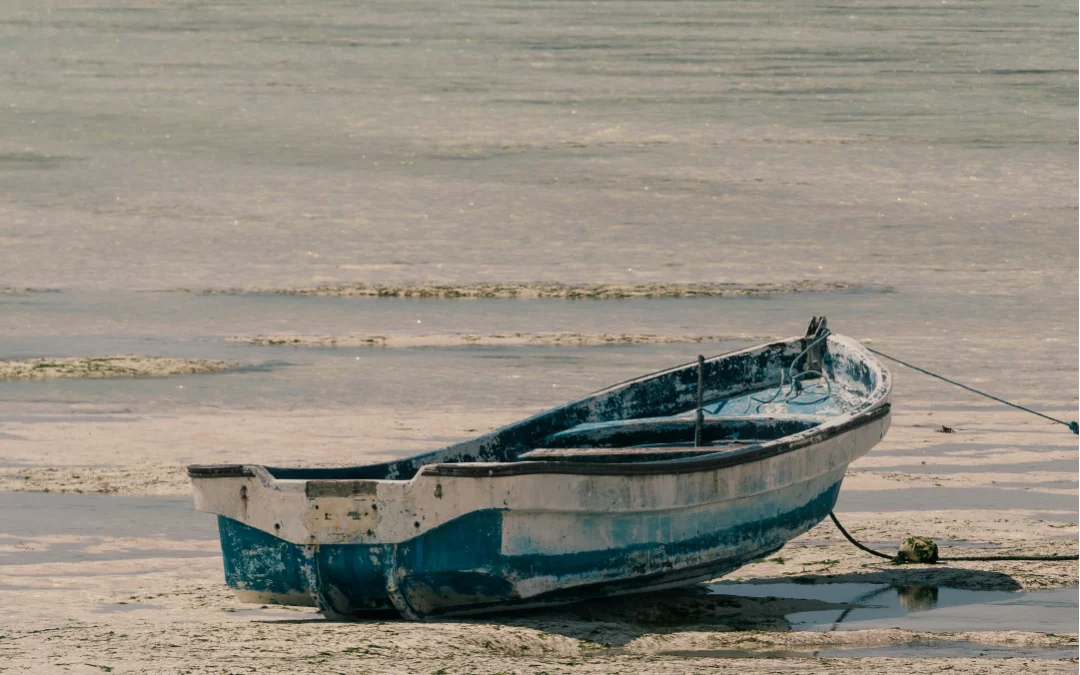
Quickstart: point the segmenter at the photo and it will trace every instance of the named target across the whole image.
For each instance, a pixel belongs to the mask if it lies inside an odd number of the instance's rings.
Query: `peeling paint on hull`
[[[297,601],[286,604],[315,604],[336,616],[361,616],[366,612],[396,607],[389,595],[387,573],[404,573],[395,586],[400,597],[416,617],[465,613],[522,606],[559,604],[597,596],[637,592],[713,579],[766,556],[822,520],[834,506],[841,485],[838,479],[819,492],[818,481],[748,504],[695,513],[652,515],[653,528],[695,530],[697,536],[558,554],[506,540],[505,536],[522,537],[523,523],[508,524],[509,511],[489,510],[470,514],[399,545],[329,545],[314,547],[292,544],[223,516],[219,519],[228,584],[244,597],[273,602],[287,597]],[[590,529],[614,532],[638,524],[603,514],[589,514]],[[790,501],[803,502],[796,507],[778,511],[777,504]],[[538,513],[533,524],[546,530],[548,523]]]
[[[246,601],[314,604],[329,616],[349,617],[392,608],[411,619],[564,603],[598,596],[638,592],[716,578],[775,551],[825,518],[835,503],[846,467],[882,439],[890,423],[888,372],[852,340],[831,335],[820,361],[837,391],[836,399],[812,409],[774,406],[764,415],[723,414],[722,409],[744,411],[752,393],[773,385],[811,339],[797,338],[710,359],[704,380],[711,408],[702,435],[710,447],[688,446],[681,438],[694,429],[686,389],[697,384],[695,364],[625,383],[465,443],[392,464],[336,469],[280,469],[256,466],[191,467],[198,509],[218,514],[227,583]]]

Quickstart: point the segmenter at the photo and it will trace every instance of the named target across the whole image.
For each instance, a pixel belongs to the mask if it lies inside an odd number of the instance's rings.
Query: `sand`
[[[541,612],[430,623],[408,623],[391,618],[351,623],[323,622],[312,609],[240,604],[224,586],[216,540],[54,535],[31,537],[0,537],[0,585],[9,600],[0,630],[0,666],[15,672],[233,673],[653,673],[741,672],[746,673],[906,673],[914,665],[929,672],[996,673],[1075,672],[1075,659],[881,658],[843,658],[843,650],[941,641],[1010,647],[1075,647],[1077,636],[1013,630],[929,632],[895,628],[825,632],[788,631],[785,613],[842,607],[817,601],[744,599],[736,603],[711,601],[681,590],[646,598],[608,600]],[[832,579],[909,585],[929,580],[944,587],[1013,589],[1012,579],[1056,585],[1076,583],[1075,564],[993,563],[964,565],[964,569],[922,566],[897,567],[870,559],[835,541],[835,533],[823,525],[787,547],[775,561],[747,566],[728,580],[814,580],[822,575],[822,559],[830,559]],[[19,564],[13,557],[76,550],[69,561]],[[710,658],[708,651],[730,651],[746,659]],[[834,649],[829,659],[808,659],[813,650]],[[706,655],[689,657],[669,653],[706,651]],[[857,522],[872,528],[871,518]],[[994,535],[1010,531],[1003,525]]]
[[[238,365],[224,361],[189,358],[173,358],[131,355],[120,356],[44,358],[17,360],[0,360],[0,380],[41,380],[67,378],[159,377],[190,374],[218,372]]]
[[[977,643],[1011,648],[1076,647],[1077,635],[1000,629],[969,632],[891,628],[829,632],[790,631],[783,613],[818,607],[808,600],[771,604],[749,599],[718,609],[679,593],[646,602],[607,601],[534,614],[416,624],[395,619],[350,623],[323,622],[312,610],[240,604],[225,587],[212,516],[190,515],[202,529],[197,536],[182,528],[153,536],[121,531],[0,534],[0,585],[6,596],[0,619],[0,666],[9,672],[226,673],[755,673],[909,673],[912,668],[960,673],[1076,672],[1076,658],[873,657],[844,655],[844,651],[914,643]],[[1076,554],[1076,475],[1056,465],[1075,460],[1075,438],[1055,425],[989,406],[943,414],[911,404],[897,407],[891,432],[876,449],[851,467],[837,510],[849,531],[872,546],[892,551],[902,537],[918,534],[936,538],[944,555],[980,553]],[[0,489],[110,495],[113,500],[152,494],[185,501],[190,492],[183,465],[191,462],[232,462],[349,464],[387,459],[443,445],[536,412],[513,409],[445,410],[294,411],[274,413],[231,411],[149,417],[119,414],[100,421],[32,420],[0,426]],[[1051,589],[1077,585],[1076,562],[969,562],[932,566],[896,566],[853,549],[827,521],[785,547],[779,554],[729,575],[725,581],[878,583],[999,591]],[[818,649],[830,649],[829,658],[808,658]],[[991,486],[993,502],[980,501]],[[956,433],[939,433],[941,423]]]
[[[853,284],[837,281],[801,280],[787,283],[758,283],[754,284],[712,283],[572,284],[548,282],[514,283],[439,284],[435,283],[399,284],[339,283],[313,286],[281,287],[251,287],[240,289],[203,289],[195,292],[210,294],[227,293],[252,293],[303,296],[387,298],[487,299],[502,298],[525,299],[583,299],[598,300],[646,298],[724,297],[849,291],[860,287]]]

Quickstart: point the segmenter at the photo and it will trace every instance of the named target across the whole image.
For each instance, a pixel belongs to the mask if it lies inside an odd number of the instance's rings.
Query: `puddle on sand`
[[[62,535],[124,537],[166,537],[170,539],[217,539],[216,519],[195,511],[192,497],[128,496],[89,494],[71,494],[0,491],[0,533],[17,536],[36,537],[47,535]]]
[[[1078,647],[1009,646],[980,644],[966,641],[933,641],[918,640],[909,642],[881,647],[854,649],[825,649],[813,655],[824,658],[863,657],[896,658],[1005,658],[1074,659],[1078,656]]]
[[[167,608],[162,605],[139,603],[131,603],[121,602],[123,603],[104,604],[94,611],[94,613],[102,613],[107,614],[127,612],[147,610],[163,610]]]
[[[936,632],[1014,630],[1051,633],[1077,633],[1079,588],[1073,587],[1041,591],[973,590],[917,585],[861,583],[816,584],[720,582],[709,585],[711,592],[718,595],[746,598],[778,598],[829,603],[839,607],[793,612],[785,615],[791,629],[815,631],[897,628]]]
[[[689,658],[715,658],[732,659],[743,658],[766,659],[819,658],[1008,658],[1063,659],[1077,658],[1078,651],[1077,647],[1029,647],[989,645],[965,641],[933,641],[917,640],[899,644],[877,647],[848,649],[834,648],[811,651],[771,650],[754,651],[750,650],[675,650],[659,652],[658,655]]]
[[[691,658],[705,658],[736,659],[740,658],[769,659],[813,658],[812,654],[808,652],[785,650],[759,651],[727,649],[725,650],[673,650],[657,652],[659,656],[667,656]]]
[[[0,552],[0,566],[50,563],[155,558],[197,558],[218,555],[216,547],[196,544],[217,540],[216,519],[195,511],[191,497],[136,497],[109,495],[62,494],[0,491],[0,533],[9,546]],[[157,540],[165,542],[192,541],[191,547],[164,546],[158,548],[151,543]],[[138,547],[128,543],[117,544],[116,539],[145,539]]]

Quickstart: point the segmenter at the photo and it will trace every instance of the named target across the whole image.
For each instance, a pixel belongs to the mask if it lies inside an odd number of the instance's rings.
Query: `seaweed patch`
[[[543,299],[598,300],[755,296],[781,294],[839,292],[856,290],[863,287],[851,283],[836,281],[800,280],[789,282],[773,283],[765,282],[752,284],[720,283],[567,284],[554,282],[449,284],[429,283],[401,284],[383,284],[359,282],[326,284],[307,287],[252,287],[244,289],[206,289],[193,291],[204,294],[264,294],[298,296],[378,298],[477,299]],[[192,289],[178,289],[185,292],[193,292]]]
[[[174,358],[128,355],[119,356],[46,358],[38,358],[18,360],[0,360],[0,380],[38,380],[70,378],[158,377],[188,374],[213,373],[234,367],[238,364],[216,360],[185,358]]]

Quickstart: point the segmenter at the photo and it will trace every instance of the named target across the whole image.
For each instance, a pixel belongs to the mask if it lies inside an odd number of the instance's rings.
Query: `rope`
[[[1001,556],[972,556],[938,557],[939,561],[947,562],[952,561],[1072,561],[1080,559],[1078,555],[1066,556],[1061,555],[1033,556],[999,555]],[[887,559],[897,564],[902,564],[906,562],[897,555],[890,555],[870,548],[855,540],[842,525],[832,511],[829,516],[842,534],[847,540],[858,548],[875,556]]]
[[[922,373],[993,400],[1066,426],[1075,434],[1080,434],[1080,425],[1077,421],[1067,422],[1010,402],[934,373],[869,347],[865,347],[868,351]],[[997,555],[999,556],[967,556],[939,557],[938,560],[946,562],[953,561],[1071,561],[1080,560],[1080,556],[1053,555],[1041,556]],[[859,549],[878,557],[890,560],[898,565],[906,562],[897,555],[890,555],[870,548],[855,540],[841,524],[834,513],[830,511],[829,516],[844,537]]]
[[[832,395],[831,384],[829,380],[822,372],[814,370],[806,370],[799,373],[793,372],[798,361],[815,346],[826,339],[831,332],[826,328],[799,353],[799,354],[795,356],[788,368],[781,368],[780,384],[772,396],[766,399],[760,399],[752,395],[748,397],[747,407],[743,414],[747,414],[755,401],[758,405],[757,410],[760,411],[762,405],[774,402],[783,392],[785,385],[785,373],[791,380],[790,389],[784,398],[784,402],[793,405],[811,405],[828,400]],[[827,390],[824,396],[808,401],[801,401],[795,400],[804,392],[798,382],[810,376],[816,376],[824,381]]]
[[[1012,403],[998,397],[960,383],[906,362],[867,346],[866,350],[919,372],[941,380],[960,388],[1015,408],[1065,426],[1073,433],[1080,434],[1080,422],[1070,422],[1045,415],[1036,410]],[[1080,555],[957,555],[936,558],[943,562],[966,561],[1080,561]],[[877,551],[855,540],[839,522],[834,512],[829,511],[827,516],[833,518],[833,524],[840,530],[840,534],[858,548],[872,555],[885,558],[897,564],[905,563],[899,554],[891,555]]]
[[[1004,404],[1066,426],[1075,434],[1080,435],[1080,424],[1076,421],[1068,422],[1052,417],[1031,409],[1005,400],[934,373],[869,347],[864,346],[868,351],[922,373],[941,380],[953,385]]]
[[[855,540],[841,524],[832,511],[830,511],[829,516],[842,534],[847,540],[858,548],[875,556],[891,560],[895,560],[896,556],[883,553],[870,548]]]

